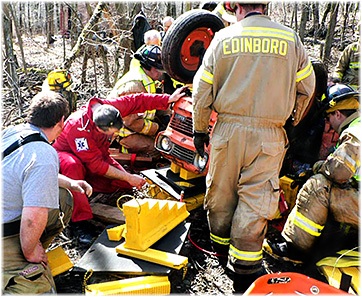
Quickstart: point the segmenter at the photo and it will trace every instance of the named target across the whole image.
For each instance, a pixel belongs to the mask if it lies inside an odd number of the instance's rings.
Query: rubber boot
[[[237,274],[233,273],[231,277],[233,284],[234,293],[244,293],[250,286],[255,280],[264,275],[268,273],[266,271],[263,267],[261,270],[252,274]]]

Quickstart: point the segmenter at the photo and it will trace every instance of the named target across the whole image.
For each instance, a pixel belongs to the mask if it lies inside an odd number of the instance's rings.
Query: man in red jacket
[[[139,175],[127,173],[122,166],[113,158],[109,155],[109,148],[112,141],[114,133],[119,131],[123,124],[122,118],[130,114],[142,112],[154,109],[164,110],[168,108],[169,104],[176,101],[185,95],[183,87],[175,91],[172,95],[162,94],[133,94],[113,99],[104,99],[94,98],[90,99],[88,103],[70,116],[65,123],[64,128],[61,134],[53,145],[58,153],[60,161],[60,172],[66,176],[76,179],[86,179],[93,187],[94,192],[110,193],[122,189],[126,190],[135,187],[139,189],[147,182]],[[74,192],[74,207],[72,215],[73,226],[77,229],[83,230],[85,226],[84,221],[92,219],[93,215],[86,195],[80,193]],[[78,238],[81,243],[91,243],[91,238],[86,234],[79,231]]]

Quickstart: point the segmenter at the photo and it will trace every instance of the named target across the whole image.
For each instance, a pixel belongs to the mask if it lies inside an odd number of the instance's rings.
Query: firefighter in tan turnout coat
[[[342,223],[344,229],[348,230],[348,226],[357,231],[359,230],[359,193],[360,171],[360,159],[361,123],[359,108],[358,93],[348,86],[343,84],[336,84],[328,89],[327,94],[328,102],[326,112],[326,116],[331,125],[340,135],[335,151],[324,161],[319,161],[313,166],[313,170],[316,174],[309,178],[298,193],[296,204],[289,215],[281,235],[285,241],[275,242],[269,241],[265,247],[276,256],[282,257],[286,260],[297,260],[297,256],[307,256],[312,250],[316,241],[323,234],[329,214],[334,222]]]
[[[215,252],[228,255],[227,269],[231,270],[235,291],[244,291],[262,272],[262,244],[267,228],[267,221],[273,219],[277,212],[279,195],[279,173],[288,142],[283,125],[292,114],[294,126],[299,122],[312,97],[315,85],[315,77],[311,63],[297,34],[289,28],[271,21],[270,17],[264,15],[267,4],[234,3],[225,7],[235,12],[238,22],[217,32],[205,54],[201,65],[195,76],[193,83],[193,106],[194,144],[199,154],[204,155],[204,145],[209,143],[208,128],[211,111],[215,110],[219,116],[212,135],[209,170],[206,178],[207,188],[204,206],[207,212],[211,241]]]

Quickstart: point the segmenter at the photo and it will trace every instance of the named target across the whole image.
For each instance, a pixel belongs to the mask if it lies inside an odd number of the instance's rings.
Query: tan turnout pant
[[[24,257],[21,249],[19,233],[14,235],[2,238],[3,255],[2,270],[2,294],[38,294],[56,292],[54,281],[49,266],[44,267],[39,263],[29,263]],[[47,225],[45,230],[42,235],[41,240],[44,248],[47,248],[55,236],[59,234],[63,230],[63,226],[59,218],[59,209],[53,209],[49,211]],[[60,202],[60,207],[64,214],[63,221],[66,226],[69,222],[71,217],[73,206],[73,199],[70,191],[60,188],[59,190]]]

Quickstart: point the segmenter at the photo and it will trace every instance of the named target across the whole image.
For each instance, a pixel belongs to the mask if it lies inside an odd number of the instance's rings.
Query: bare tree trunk
[[[8,6],[7,7],[8,11],[13,19],[15,31],[16,33],[19,45],[20,53],[21,53],[22,63],[25,75],[26,73],[27,75],[27,69],[24,52],[22,38],[19,28],[18,24],[17,23],[17,19],[15,14],[11,3],[9,3],[4,5]]]
[[[299,30],[299,35],[301,39],[302,42],[304,42],[305,33],[306,29],[307,22],[309,19],[310,3],[308,2],[304,2],[306,3],[302,3],[302,13],[300,25]]]
[[[28,33],[31,37],[32,36],[32,32],[31,17],[30,18],[31,14],[30,5],[31,5],[29,1],[27,4],[27,10],[28,14],[27,12],[28,17],[27,18],[27,23]]]
[[[345,35],[346,29],[348,25],[349,12],[351,4],[347,2],[348,3],[342,4],[343,14],[343,24],[340,39],[340,45],[342,48],[342,50],[345,46],[346,41],[345,39]]]
[[[83,85],[86,81],[86,73],[88,72],[86,72],[89,56],[88,52],[86,50],[83,57],[82,69],[81,76],[81,82]]]
[[[176,3],[174,2],[168,2],[166,3],[167,7],[166,10],[166,14],[169,16],[173,16],[171,17],[176,18]]]
[[[50,45],[54,40],[53,41],[54,31],[54,20],[52,10],[52,3],[48,2],[46,2],[45,5],[45,11],[46,17],[45,15],[46,21],[46,33],[47,47],[48,49]]]
[[[331,11],[331,7],[332,3],[327,3],[327,5],[322,18],[321,24],[325,25],[326,20],[328,15]]]
[[[131,28],[131,23],[130,25],[129,20],[133,20],[136,15],[142,10],[142,3],[136,2],[130,2],[128,5],[129,18],[124,17],[120,18],[119,22],[116,27],[121,28],[118,44],[119,42],[119,45],[116,51],[115,55],[116,66],[116,70],[114,74],[114,83],[127,72],[129,71],[129,67],[131,59],[132,52],[135,50],[132,33],[130,30],[126,30],[123,28]],[[116,9],[119,14],[124,15],[126,10],[125,7],[128,4],[124,3],[117,3]],[[119,60],[123,55],[123,68],[121,72],[121,66]]]
[[[335,2],[331,4],[331,9],[332,13],[331,13],[329,25],[326,38],[324,50],[323,61],[325,65],[328,65],[328,63],[330,56],[333,39],[335,31],[336,24],[338,12],[339,4],[338,2]]]
[[[3,33],[5,49],[4,65],[8,83],[14,98],[17,101],[19,109],[19,115],[21,115],[22,102],[19,84],[19,78],[16,69],[18,65],[16,58],[14,54],[12,38],[11,25],[11,20],[9,10],[9,4],[5,4],[7,5],[3,5]]]
[[[314,2],[313,5],[313,29],[314,43],[318,42],[317,41],[317,35],[319,31],[320,27],[319,20],[319,4],[318,2]]]
[[[82,24],[78,17],[77,13],[78,9],[78,3],[76,2],[72,2],[74,3],[68,4],[68,7],[70,10],[71,15],[70,20],[70,37],[71,45],[73,48],[76,44],[80,34],[79,33],[77,26],[78,23]]]
[[[298,3],[294,3],[294,14],[293,12],[294,18],[294,29],[297,33],[298,29]]]
[[[101,45],[99,47],[99,53],[102,59],[104,70],[104,82],[107,87],[109,87],[111,86],[109,76],[109,70],[107,56],[106,50],[105,46]]]
[[[351,4],[354,6],[351,10],[353,10],[352,21],[351,20],[352,26],[352,35],[355,35],[355,30],[359,31],[360,30],[360,26],[355,26],[356,16],[360,14],[359,8],[359,4],[358,2],[356,3]]]
[[[62,68],[67,69],[69,69],[72,63],[79,55],[81,51],[84,42],[87,36],[88,36],[93,25],[97,23],[102,14],[103,9],[107,6],[104,2],[99,2],[93,13],[92,17],[84,27],[79,37],[78,38],[77,42],[73,48],[69,57],[66,57],[66,58],[62,65]]]
[[[287,14],[286,10],[287,12],[286,8],[286,4],[287,5],[284,1],[282,4],[283,16],[283,24],[286,25],[286,20]]]
[[[185,2],[185,12],[191,10],[192,8],[192,2]]]

